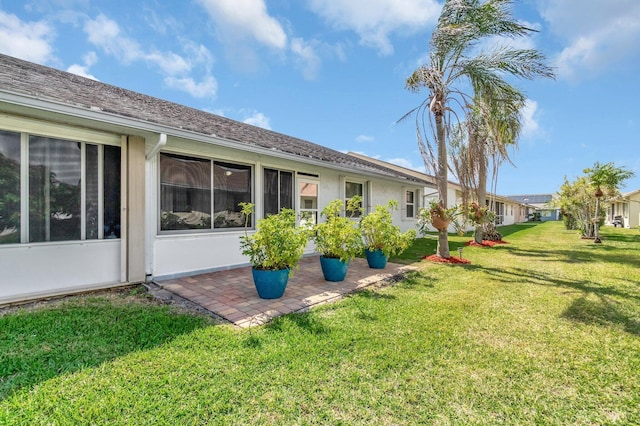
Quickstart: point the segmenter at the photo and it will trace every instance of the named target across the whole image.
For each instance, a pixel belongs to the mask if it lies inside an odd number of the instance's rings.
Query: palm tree
[[[432,35],[428,63],[417,68],[406,82],[406,88],[417,93],[424,88],[428,88],[428,95],[419,105],[404,116],[415,115],[418,142],[425,165],[435,174],[441,206],[447,208],[447,181],[448,177],[447,144],[453,120],[459,121],[459,114],[468,115],[468,109],[474,95],[491,105],[506,97],[514,89],[504,78],[505,73],[522,78],[531,79],[538,76],[554,77],[552,69],[546,65],[544,56],[539,51],[528,49],[516,49],[502,46],[484,50],[480,49],[479,43],[493,36],[520,37],[535,31],[514,20],[509,9],[512,0],[445,0],[441,14]],[[438,232],[438,256],[449,258],[448,234],[446,229]],[[432,131],[428,136],[427,127]]]
[[[490,104],[477,97],[470,109],[467,121],[457,126],[465,131],[455,131],[451,140],[450,160],[462,189],[462,204],[466,212],[471,195],[480,207],[484,207],[487,203],[487,184],[490,167],[492,171],[491,187],[494,194],[497,178],[498,167],[506,160],[510,162],[507,147],[517,145],[517,139],[521,130],[521,111],[525,104],[525,96],[513,88],[506,98]],[[476,224],[474,239],[477,244],[482,244],[484,228],[486,224]]]
[[[619,167],[615,167],[614,163],[610,162],[602,165],[597,161],[592,168],[585,169],[584,171],[588,176],[591,186],[595,189],[594,194],[596,198],[596,209],[594,221],[595,236],[594,243],[601,243],[599,236],[600,208],[600,200],[605,193],[610,197],[617,195],[621,186],[622,182],[634,176],[632,171]]]

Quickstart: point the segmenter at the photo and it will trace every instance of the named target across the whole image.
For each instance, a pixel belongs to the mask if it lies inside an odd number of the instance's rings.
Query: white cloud
[[[87,20],[84,26],[84,30],[88,35],[89,41],[96,46],[101,48],[108,54],[113,56],[126,63],[129,63],[144,57],[144,54],[136,41],[128,38],[120,34],[120,29],[116,21],[114,21],[101,14],[94,19]]]
[[[365,135],[360,135],[356,137],[356,141],[359,142],[371,142],[375,140],[375,138],[371,136]]]
[[[310,8],[337,29],[353,31],[360,37],[360,42],[364,45],[376,48],[382,54],[387,55],[393,53],[393,47],[390,38],[391,33],[410,34],[425,29],[436,21],[439,15],[441,7],[436,0],[310,0]]]
[[[99,80],[96,77],[89,73],[88,68],[87,66],[77,64],[73,64],[67,68],[67,72],[68,72],[84,77],[95,80]]]
[[[196,98],[215,97],[218,87],[216,79],[210,74],[210,70],[213,58],[209,50],[204,46],[188,40],[182,40],[182,47],[188,56],[182,56],[170,51],[160,51],[155,49],[145,50],[137,41],[130,38],[122,33],[118,23],[101,14],[94,19],[87,20],[84,27],[90,42],[100,48],[106,53],[116,58],[126,64],[137,61],[144,61],[159,69],[165,76],[164,82],[168,87],[183,91]],[[191,74],[196,65],[205,65],[205,76],[199,83]],[[86,69],[74,66],[75,71],[86,73]]]
[[[521,112],[522,124],[522,137],[531,137],[537,134],[540,130],[536,117],[538,110],[538,106],[537,102],[530,99],[527,99],[524,107]]]
[[[604,70],[619,67],[620,63],[636,61],[640,58],[640,45],[637,41],[640,37],[640,3],[636,0],[591,0],[583,7],[577,7],[574,0],[540,0],[540,13],[548,23],[551,31],[566,42],[566,47],[557,55],[556,62],[559,78],[573,78],[598,74]]]
[[[10,14],[0,11],[0,52],[5,54],[41,64],[46,63],[53,59],[53,49],[51,44],[55,36],[55,31],[50,25],[43,21],[33,22],[25,22],[20,20],[16,15]]]
[[[190,63],[182,57],[172,52],[167,52],[153,51],[148,53],[144,53],[141,58],[154,64],[164,71],[167,75],[178,75],[190,72],[192,67]]]
[[[312,80],[316,78],[321,62],[319,57],[316,53],[314,47],[300,38],[293,38],[291,41],[291,50],[298,58],[298,62],[303,71],[304,77],[308,80]]]
[[[170,76],[166,77],[164,81],[167,86],[171,88],[183,91],[196,98],[212,98],[216,96],[218,87],[217,81],[214,77],[209,75],[203,81],[197,82],[191,77],[178,78]]]
[[[254,111],[252,115],[248,117],[243,120],[244,123],[252,125],[266,129],[271,131],[270,123],[270,119],[260,112]]]
[[[414,166],[412,162],[411,161],[404,158],[393,158],[385,160],[386,161],[393,164],[410,169],[422,172],[424,172],[424,164],[420,163],[422,164],[419,166]]]
[[[210,17],[216,24],[220,37],[227,41],[234,39],[252,39],[263,45],[282,50],[287,46],[287,36],[280,23],[274,18],[268,14],[267,8],[264,0],[197,0],[206,9]]]
[[[89,68],[94,65],[97,61],[97,56],[95,52],[91,51],[83,57],[84,65],[74,64],[67,68],[67,72],[68,72],[84,77],[99,81],[98,79],[89,72]]]
[[[99,15],[96,19],[88,20],[85,24],[84,29],[88,36],[91,43],[103,49],[106,53],[111,55],[126,63],[130,63],[139,60],[143,60],[151,63],[157,66],[167,74],[172,75],[177,75],[189,72],[191,69],[191,64],[182,57],[172,52],[163,52],[155,50],[149,52],[145,52],[138,42],[121,34],[120,28],[116,21],[110,19],[103,15]]]

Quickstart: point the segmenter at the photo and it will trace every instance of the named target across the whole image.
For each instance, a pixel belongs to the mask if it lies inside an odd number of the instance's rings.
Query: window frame
[[[255,203],[256,193],[256,165],[250,162],[245,162],[219,157],[214,157],[203,155],[195,155],[190,152],[167,150],[163,150],[158,153],[157,191],[158,196],[156,213],[157,227],[157,235],[161,236],[182,235],[193,235],[217,233],[224,233],[239,232],[244,230],[244,225],[237,227],[215,227],[215,187],[214,164],[221,163],[245,167],[250,171],[249,183],[250,197],[249,202]],[[160,159],[162,155],[176,156],[206,161],[209,163],[210,175],[210,224],[209,228],[193,229],[180,229],[166,230],[162,229],[162,185],[161,178],[162,172],[160,163]],[[250,220],[248,228],[253,229],[255,221],[255,213]]]
[[[310,176],[306,175],[296,174],[295,183],[295,197],[294,203],[297,219],[297,226],[303,226],[302,221],[303,212],[310,212],[315,216],[314,224],[318,223],[320,219],[320,189],[321,189],[319,177]],[[303,207],[301,201],[302,196],[301,189],[301,184],[310,184],[315,185],[317,189],[316,196],[316,206],[312,208]]]
[[[277,185],[278,189],[277,196],[277,208],[278,212],[282,210],[283,207],[281,198],[282,196],[282,173],[287,173],[291,175],[291,206],[287,208],[295,210],[296,208],[296,199],[297,195],[296,186],[296,172],[292,170],[275,167],[262,166],[261,183],[262,189],[261,193],[262,207],[262,217],[267,217],[268,214],[274,214],[274,213],[266,211],[267,204],[266,199],[266,188],[265,173],[267,170],[277,172]]]
[[[402,191],[402,219],[409,221],[415,221],[418,215],[418,211],[420,207],[419,200],[419,189],[413,188],[404,187]],[[413,196],[413,202],[409,203],[407,200],[407,194],[412,192]],[[413,215],[411,216],[408,215],[408,206],[413,206]]]
[[[9,115],[1,117],[0,130],[18,134],[20,138],[20,209],[19,242],[2,244],[0,247],[13,246],[23,246],[55,244],[67,244],[77,242],[84,242],[105,241],[102,223],[104,216],[104,200],[100,197],[104,197],[104,165],[101,163],[105,146],[111,146],[119,148],[122,154],[121,136],[110,133],[88,129],[71,127],[56,123]],[[80,209],[78,216],[80,223],[80,239],[68,239],[37,241],[31,242],[29,226],[30,218],[30,137],[53,139],[65,142],[81,144],[80,167],[81,178],[80,189]],[[87,183],[86,174],[87,170],[86,151],[87,145],[96,145],[98,149],[98,196],[99,202],[98,225],[98,238],[87,238],[86,233],[87,210],[86,189]],[[122,226],[123,219],[119,219]],[[122,184],[121,179],[117,181]]]
[[[347,197],[347,184],[356,184],[361,186],[362,190],[362,201],[361,206],[362,210],[360,214],[354,214],[352,217],[353,220],[358,220],[369,212],[370,181],[364,179],[351,177],[352,176],[341,176],[341,186],[340,190],[343,203],[344,210],[341,214],[346,215],[346,207],[351,197]]]

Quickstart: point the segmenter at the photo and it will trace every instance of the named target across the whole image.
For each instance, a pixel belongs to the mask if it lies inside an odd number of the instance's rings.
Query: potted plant
[[[308,231],[295,226],[296,217],[294,211],[290,209],[283,209],[277,214],[258,220],[255,233],[251,234],[247,232],[249,222],[254,210],[254,203],[239,203],[245,218],[245,235],[240,237],[240,245],[243,254],[249,256],[252,267],[252,273],[257,292],[261,298],[270,299],[281,297],[284,293],[289,278],[298,264],[304,253],[304,249],[308,240]]]
[[[380,205],[376,206],[373,212],[369,213],[361,219],[359,226],[361,232],[364,240],[365,250],[365,254],[370,268],[383,269],[386,265],[389,256],[398,255],[408,248],[416,236],[416,231],[412,229],[402,233],[400,227],[393,224],[392,211],[398,208],[398,203],[394,200],[390,200],[386,206]]]
[[[458,206],[454,206],[449,208],[444,208],[440,202],[434,199],[433,198],[430,202],[428,207],[420,209],[418,216],[418,225],[421,232],[423,233],[428,230],[426,225],[430,225],[439,231],[446,230],[453,220],[456,229],[459,229],[461,226],[456,219],[460,216],[460,210]]]
[[[321,215],[326,220],[314,226],[316,249],[321,254],[320,261],[325,280],[330,281],[343,281],[346,276],[350,262],[354,257],[362,251],[362,238],[356,223],[351,218],[361,210],[362,197],[354,196],[347,203],[345,210],[347,215],[340,216],[344,205],[340,199],[333,200],[322,210]]]

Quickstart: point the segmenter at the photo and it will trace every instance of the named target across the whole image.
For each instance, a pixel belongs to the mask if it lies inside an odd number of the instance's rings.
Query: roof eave
[[[216,145],[237,150],[246,151],[257,154],[277,157],[307,164],[350,173],[354,173],[354,167],[347,166],[285,152],[275,149],[248,144],[241,144],[236,141],[223,138],[216,135],[208,135],[183,129],[120,115],[94,108],[88,108],[84,106],[77,106],[8,91],[0,90],[0,101],[15,106],[39,111],[88,120],[135,134],[151,133],[156,134],[164,133],[170,136]],[[357,172],[362,175],[393,180],[397,182],[409,182],[417,184],[429,184],[417,179],[413,181],[407,178],[358,168]]]

